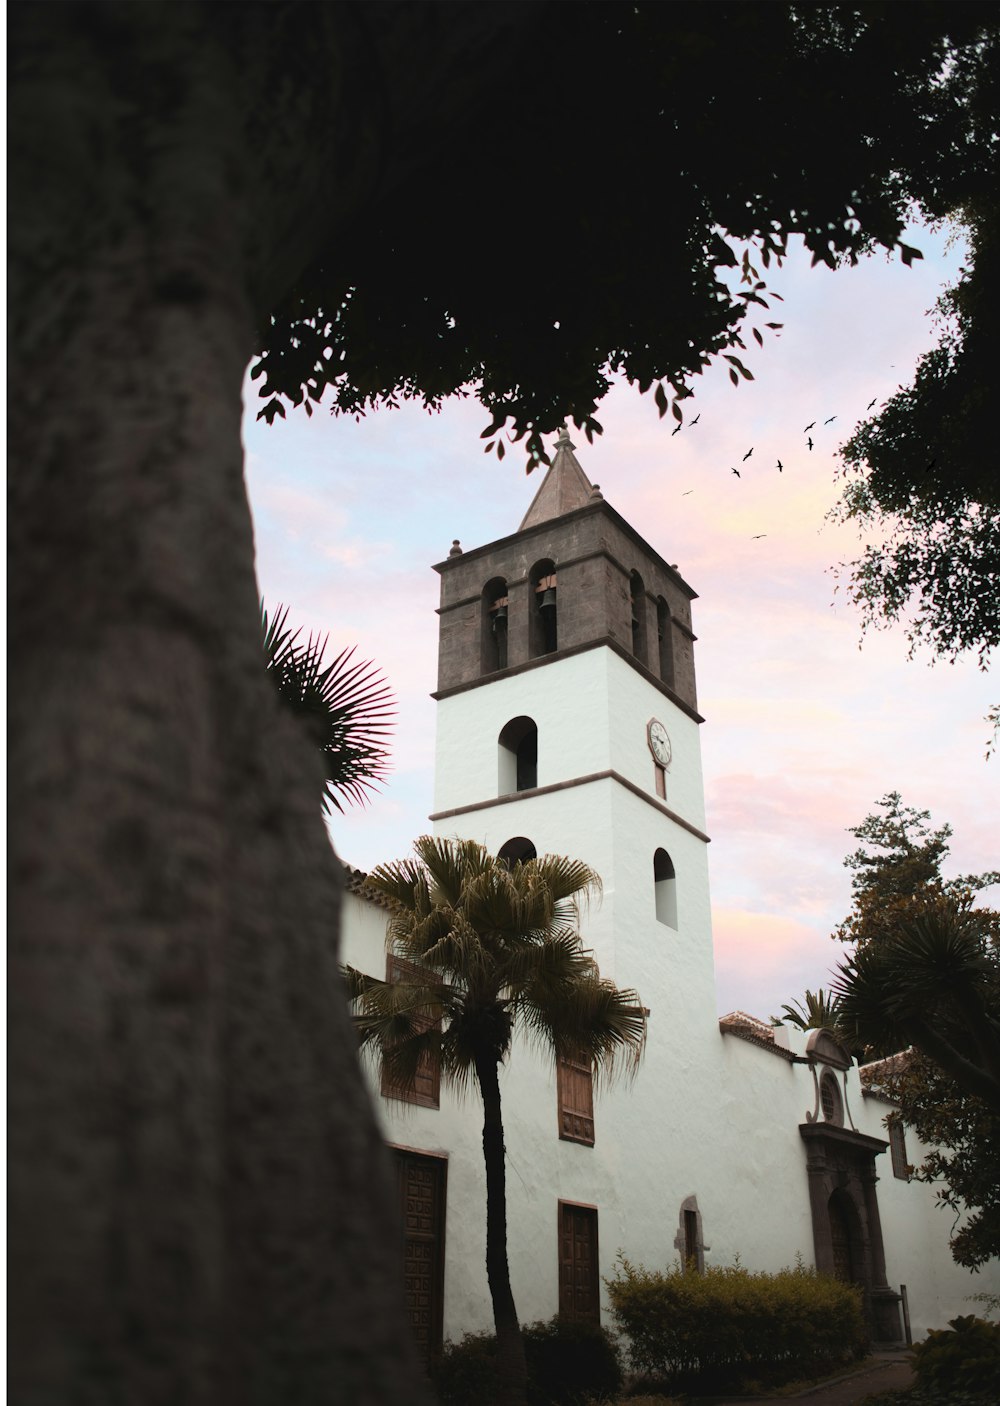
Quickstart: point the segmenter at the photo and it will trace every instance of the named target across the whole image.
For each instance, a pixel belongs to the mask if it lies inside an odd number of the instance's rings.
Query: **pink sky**
[[[719,1012],[738,1007],[766,1017],[810,986],[825,985],[840,948],[828,936],[849,907],[849,875],[841,863],[854,841],[846,832],[891,788],[955,829],[948,873],[997,867],[1000,759],[983,760],[990,732],[983,718],[998,690],[972,659],[929,667],[927,655],[909,662],[902,630],[861,638],[858,617],[835,590],[831,565],[858,553],[854,532],[823,523],[837,497],[835,453],[874,396],[880,401],[909,379],[916,356],[934,340],[928,309],[960,263],[961,249],[945,251],[943,237],[916,230],[909,237],[927,256],[910,269],[879,255],[853,270],[812,269],[798,256],[769,279],[785,299],[765,315],[785,330],[747,359],[757,378],[734,389],[722,369],[701,378],[686,415],[701,421],[673,436],[648,397],[618,386],[598,413],[606,433],[592,447],[576,432],[577,458],[608,499],[699,592],[694,611],[713,901]],[[486,412],[472,399],[430,416],[415,406],[354,421],[296,412],[269,428],[249,408],[244,431],[261,589],[269,604],[286,603],[293,621],[379,662],[400,700],[392,777],[368,808],[350,810],[330,827],[340,856],[360,868],[407,853],[431,809],[438,578],[430,569],[457,536],[467,550],[515,530],[541,479],[526,476],[516,447],[501,464],[481,451]],[[802,427],[815,419],[815,450],[808,452]]]

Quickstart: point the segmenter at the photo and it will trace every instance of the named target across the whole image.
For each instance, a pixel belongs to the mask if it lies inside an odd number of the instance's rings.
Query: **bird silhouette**
[[[700,411],[698,415],[691,423],[691,428],[698,423],[700,419]]]
[[[740,471],[734,467],[731,467],[731,473],[738,477],[742,477]]]
[[[837,417],[836,415],[829,417],[829,418],[823,422],[824,426],[829,424],[833,422]]]
[[[678,424],[671,432],[671,437],[672,437],[681,431],[682,425]]]
[[[767,534],[757,534],[753,536],[752,540],[759,540],[767,536]]]
[[[814,443],[810,436],[807,441],[807,446],[810,451],[814,448]]]
[[[807,433],[810,430],[815,427],[816,423],[815,420],[805,427],[803,433]]]
[[[870,409],[876,405],[877,397],[872,400],[866,408],[866,412],[870,410]]]
[[[687,490],[680,496],[687,496],[694,491],[692,490]]]
[[[783,465],[779,458],[776,465],[779,472],[783,472]]]
[[[747,461],[753,452],[753,447],[751,447],[743,457],[742,463]]]

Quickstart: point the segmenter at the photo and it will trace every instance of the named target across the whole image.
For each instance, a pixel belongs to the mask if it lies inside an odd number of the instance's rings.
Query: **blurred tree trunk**
[[[341,6],[113,4],[11,6],[10,759],[10,1391],[17,1403],[414,1403],[421,1395],[405,1318],[389,1169],[362,1081],[337,975],[338,871],[320,819],[321,769],[279,707],[262,668],[251,522],[242,477],[240,386],[262,316],[361,194],[371,156],[364,111],[351,112],[349,139],[334,150],[309,148],[317,130],[338,131],[356,64],[337,28]],[[302,68],[323,52],[324,82],[277,68],[277,26],[293,24]]]

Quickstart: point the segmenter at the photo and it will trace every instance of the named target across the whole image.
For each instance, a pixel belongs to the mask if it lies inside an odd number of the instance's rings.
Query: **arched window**
[[[508,597],[507,582],[498,576],[488,582],[482,591],[481,616],[481,668],[483,673],[490,673],[507,667],[508,610]]]
[[[498,795],[503,796],[537,787],[537,763],[538,753],[537,726],[531,717],[520,716],[507,723],[499,734],[498,779]]]
[[[646,635],[646,595],[642,578],[636,571],[632,571],[630,577],[631,626],[632,640],[632,652],[641,663],[646,664],[647,660]]]
[[[668,853],[660,847],[654,854],[654,876],[655,910],[657,920],[667,926],[677,930],[677,909],[676,878],[674,866]]]
[[[557,648],[558,635],[557,628],[557,596],[555,563],[550,559],[544,559],[534,565],[529,575],[530,588],[529,597],[529,656],[533,658],[554,652]]]
[[[663,596],[657,598],[657,628],[659,659],[659,671],[662,682],[673,688],[674,680],[672,622],[669,609]]]
[[[531,841],[524,836],[510,838],[498,851],[498,858],[511,869],[517,863],[523,863],[538,857],[535,847]]]

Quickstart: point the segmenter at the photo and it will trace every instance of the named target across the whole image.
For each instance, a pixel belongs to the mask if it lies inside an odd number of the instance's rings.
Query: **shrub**
[[[587,1401],[609,1399],[620,1391],[622,1382],[620,1352],[616,1340],[599,1325],[567,1322],[557,1317],[547,1322],[539,1322],[522,1327],[528,1372],[528,1400],[531,1406],[582,1406]],[[466,1334],[459,1344],[447,1344],[433,1375],[442,1406],[495,1406],[497,1385],[495,1365],[496,1339],[492,1333]]]
[[[616,1396],[622,1385],[621,1353],[616,1340],[605,1329],[595,1324],[564,1321],[557,1316],[547,1322],[538,1322],[523,1328],[529,1377],[528,1399],[532,1406],[580,1406],[588,1400],[604,1400]]]
[[[859,1290],[801,1266],[774,1274],[752,1273],[739,1266],[709,1269],[699,1275],[676,1268],[663,1273],[639,1269],[620,1257],[615,1276],[607,1282],[613,1317],[628,1341],[629,1363],[636,1372],[653,1374],[673,1383],[724,1390],[750,1378],[773,1383],[811,1374],[863,1354],[867,1345]]]
[[[966,1314],[949,1321],[949,1329],[931,1331],[923,1342],[916,1345],[914,1352],[918,1388],[922,1392],[973,1393],[992,1401],[1000,1400],[1000,1326]]]

